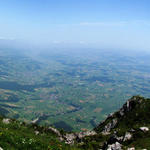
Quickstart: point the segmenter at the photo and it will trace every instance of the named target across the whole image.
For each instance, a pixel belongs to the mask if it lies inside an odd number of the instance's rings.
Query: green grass
[[[42,127],[35,125],[29,125],[15,120],[11,120],[9,124],[6,124],[2,122],[3,118],[2,116],[0,119],[0,147],[1,147],[6,150],[47,150],[65,150],[63,149],[70,150],[78,150],[79,148],[69,146],[64,143],[59,141],[58,138],[59,137],[52,132],[46,127]],[[37,135],[36,136],[35,131],[39,131],[39,134]]]

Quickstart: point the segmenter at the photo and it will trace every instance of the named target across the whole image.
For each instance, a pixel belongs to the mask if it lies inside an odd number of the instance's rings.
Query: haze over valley
[[[1,57],[0,72],[0,91],[1,95],[0,97],[1,113],[7,116],[28,122],[36,120],[38,124],[54,125],[56,127],[69,131],[79,131],[93,128],[109,114],[120,108],[125,101],[130,97],[134,95],[142,95],[149,98],[150,70],[149,71],[150,64],[150,53],[144,54],[140,52],[136,52],[136,57],[134,53],[127,51],[95,49],[87,49],[83,48],[77,49],[60,49],[56,48],[52,50],[34,51],[22,51],[19,49],[1,48],[0,53]]]

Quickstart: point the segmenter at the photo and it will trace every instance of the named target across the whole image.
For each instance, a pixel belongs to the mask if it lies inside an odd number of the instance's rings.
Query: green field
[[[36,119],[38,124],[54,125],[55,127],[62,128],[69,131],[76,131],[90,129],[94,127],[110,113],[121,107],[125,100],[134,95],[142,95],[146,97],[150,97],[150,86],[149,88],[150,80],[150,54],[144,54],[137,52],[132,54],[128,51],[124,52],[117,51],[84,49],[72,50],[57,49],[51,50],[45,50],[37,52],[8,49],[1,48],[0,51],[0,110],[3,115],[21,120],[23,121],[30,122]]]

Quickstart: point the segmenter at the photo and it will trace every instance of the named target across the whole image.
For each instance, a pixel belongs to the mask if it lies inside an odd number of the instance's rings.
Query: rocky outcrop
[[[128,148],[127,150],[135,150],[135,148],[133,146],[132,148]]]
[[[65,134],[63,137],[65,141],[66,144],[74,144],[74,142],[77,138],[77,135],[73,133],[69,134]]]
[[[56,134],[56,135],[61,136],[62,136],[59,131],[60,130],[58,130],[55,128],[51,127],[47,128]]]
[[[82,142],[82,139],[87,136],[93,136],[97,134],[95,131],[86,131],[86,132],[72,133],[63,135],[63,137],[65,141],[66,144],[74,144],[75,141],[80,142]]]
[[[119,118],[124,116],[125,114],[126,113],[130,111],[135,107],[135,103],[137,103],[137,101],[136,97],[132,97],[134,98],[129,99],[118,112],[114,113],[112,113],[109,115],[108,116],[106,119],[107,120],[105,120],[99,124],[99,126],[94,129],[96,130],[102,128],[101,131],[103,135],[105,135],[110,134],[108,133],[112,130],[111,129],[115,128],[115,126],[116,126],[118,122],[117,117]],[[109,122],[106,124],[104,123]]]
[[[107,135],[111,133],[109,133],[111,130],[112,129],[116,126],[117,122],[117,119],[114,119],[106,125],[105,124],[104,128],[102,132],[103,135]]]
[[[115,134],[114,134],[108,139],[109,140],[105,142],[103,146],[103,149],[106,150],[121,150],[122,149],[121,146],[122,148],[122,143],[131,139],[132,138],[132,134],[128,132],[125,132],[127,133],[123,136],[119,137]]]
[[[78,138],[82,139],[83,138],[86,136],[93,136],[97,134],[95,131],[88,131],[84,132],[81,132],[77,134]]]
[[[137,99],[138,98],[134,97],[130,99],[123,105],[123,106],[119,111],[120,117],[124,116],[125,113],[130,111],[134,108],[136,103],[137,103]],[[141,102],[140,100],[139,102]]]
[[[119,143],[117,142],[111,145],[108,145],[107,150],[122,150],[121,146],[123,146]]]

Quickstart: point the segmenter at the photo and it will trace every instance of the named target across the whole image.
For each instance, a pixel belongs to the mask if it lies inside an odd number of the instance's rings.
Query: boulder
[[[38,135],[39,133],[39,131],[35,131],[35,135]]]
[[[5,118],[1,121],[5,124],[9,124],[11,120],[7,118]]]
[[[121,146],[123,146],[118,142],[115,143],[110,145],[108,145],[107,150],[122,150]]]
[[[141,130],[145,132],[149,131],[149,128],[147,127],[140,127],[140,131]]]

